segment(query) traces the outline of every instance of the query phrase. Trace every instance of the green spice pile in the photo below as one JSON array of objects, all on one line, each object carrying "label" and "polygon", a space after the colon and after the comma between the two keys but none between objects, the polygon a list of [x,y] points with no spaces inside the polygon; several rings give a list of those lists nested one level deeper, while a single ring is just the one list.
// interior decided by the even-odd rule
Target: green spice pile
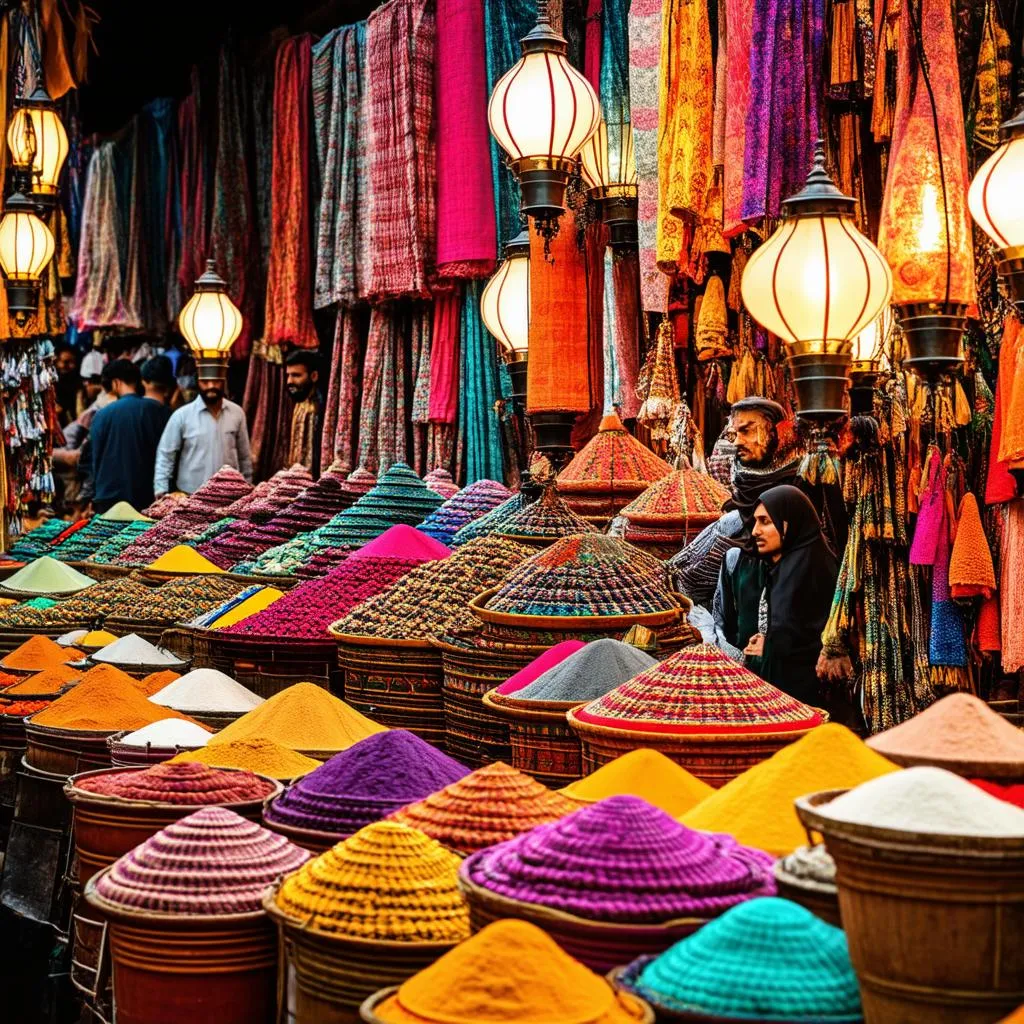
[{"label": "green spice pile", "polygon": [[112,564],[123,551],[147,529],[154,524],[145,520],[125,523],[118,533],[106,540],[88,557],[87,561],[101,564]]},{"label": "green spice pile", "polygon": [[42,523],[32,530],[18,537],[8,553],[13,560],[20,561],[29,561],[48,552],[53,541],[68,529],[69,524],[65,521],[54,517]]},{"label": "green spice pile", "polygon": [[341,633],[395,639],[426,639],[454,630],[468,628],[478,621],[467,605],[469,601],[484,591],[498,585],[508,573],[535,552],[522,544],[500,538],[482,537],[463,545],[450,558],[416,568],[387,589],[355,608],[334,626]]},{"label": "green spice pile", "polygon": [[50,553],[53,557],[66,562],[81,562],[93,555],[105,542],[120,535],[132,522],[142,522],[144,526],[152,525],[146,520],[107,519],[103,516],[95,516],[80,529],[76,530],[54,547]]}]

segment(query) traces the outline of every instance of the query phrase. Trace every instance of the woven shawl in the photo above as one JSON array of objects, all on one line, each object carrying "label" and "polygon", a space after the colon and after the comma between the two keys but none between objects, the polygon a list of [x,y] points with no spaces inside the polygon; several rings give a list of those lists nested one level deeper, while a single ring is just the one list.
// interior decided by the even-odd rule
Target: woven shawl
[{"label": "woven shawl", "polygon": [[349,473],[355,466],[355,445],[361,383],[362,355],[365,339],[364,316],[342,307],[337,316],[327,401],[325,406],[321,461],[321,467],[328,467],[337,459],[339,471]]},{"label": "woven shawl", "polygon": [[359,432],[358,465],[378,475],[395,463],[407,461],[407,443],[405,423],[406,383],[407,376],[405,336],[409,326],[409,312],[403,307],[374,307],[371,313],[369,332],[363,370]]},{"label": "woven shawl", "polygon": [[462,299],[460,291],[435,295],[432,328],[429,411],[429,419],[434,423],[454,424],[457,418],[460,371],[459,337]]},{"label": "woven shawl", "polygon": [[746,228],[742,216],[744,155],[747,111],[749,106],[751,82],[750,74],[754,0],[724,0],[727,26],[726,59],[728,74],[726,80],[723,177],[724,231],[727,236],[740,233]]},{"label": "woven shawl", "polygon": [[465,299],[462,304],[460,331],[459,421],[465,453],[465,483],[470,484],[482,479],[502,480],[504,476],[501,429],[494,403],[501,397],[496,344],[484,327],[480,312],[481,282],[473,281],[466,284]]},{"label": "woven shawl", "polygon": [[195,282],[203,271],[204,261],[208,252],[206,157],[201,128],[202,107],[198,71],[193,67],[191,93],[178,104],[179,184],[182,223],[181,238],[181,258],[178,273],[178,279],[183,295],[191,296]]},{"label": "woven shawl", "polygon": [[368,289],[373,298],[429,297],[429,284],[434,272],[436,222],[433,82],[436,28],[433,4],[428,0],[390,0],[371,14],[367,21],[367,72],[369,85],[370,133],[368,168],[370,187],[370,244],[371,262]]}]

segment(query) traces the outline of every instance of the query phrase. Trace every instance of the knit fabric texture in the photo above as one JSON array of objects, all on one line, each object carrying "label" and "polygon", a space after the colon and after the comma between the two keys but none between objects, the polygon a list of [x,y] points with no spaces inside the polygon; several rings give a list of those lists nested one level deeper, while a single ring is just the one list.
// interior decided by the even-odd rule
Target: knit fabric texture
[{"label": "knit fabric texture", "polygon": [[807,730],[822,724],[822,718],[818,712],[778,689],[729,658],[715,646],[699,643],[682,650],[573,713],[580,722],[637,731],[672,733],[751,733]]},{"label": "knit fabric texture", "polygon": [[496,508],[461,528],[454,536],[451,543],[451,547],[458,547],[474,539],[491,534],[496,528],[525,507],[528,503],[526,496],[520,492],[515,494]]},{"label": "knit fabric texture", "polygon": [[663,811],[634,796],[615,796],[581,809],[556,822],[538,827],[526,834],[470,856],[461,869],[465,878],[477,885],[512,900],[549,907],[587,920],[623,923],[662,923],[685,917],[710,918],[753,896],[774,895],[773,858],[761,851],[741,846],[729,836],[700,833],[686,828]]},{"label": "knit fabric texture", "polygon": [[155,764],[148,768],[93,776],[77,782],[75,788],[89,792],[125,800],[146,801],[185,805],[216,805],[261,800],[273,791],[273,785],[250,771],[220,769],[196,762],[168,763]]},{"label": "knit fabric texture", "polygon": [[503,762],[496,762],[476,770],[454,783],[394,812],[390,819],[417,829],[458,853],[467,855],[513,838],[540,825],[558,820],[576,809],[576,804],[549,790],[530,776]]},{"label": "knit fabric texture", "polygon": [[754,899],[734,908],[669,949],[642,969],[635,990],[654,1004],[671,1011],[734,1019],[795,1022],[854,1022],[862,1019],[858,984],[849,957],[846,935],[838,928],[829,925],[798,904],[779,898]]},{"label": "knit fabric texture", "polygon": [[275,834],[223,807],[206,807],[166,827],[115,862],[108,871],[97,878],[96,888],[101,897],[120,907],[175,915],[218,915],[256,912],[260,909],[263,891],[280,875],[296,869],[309,858],[309,853]]},{"label": "knit fabric texture", "polygon": [[457,532],[467,525],[496,508],[512,496],[510,491],[501,482],[486,480],[479,480],[460,491],[456,490],[443,504],[424,519],[417,529],[444,544],[449,544]]},{"label": "knit fabric texture", "polygon": [[720,518],[723,503],[730,497],[729,491],[710,476],[688,467],[674,471],[655,483],[622,509],[621,513],[627,520],[626,538],[631,540],[680,541]]},{"label": "knit fabric texture", "polygon": [[575,534],[588,533],[598,533],[597,529],[581,516],[574,512],[564,500],[560,498],[555,487],[546,487],[538,500],[527,505],[517,513],[498,525],[494,532],[500,535],[523,541],[552,541]]},{"label": "knit fabric texture", "polygon": [[437,467],[429,472],[424,478],[424,482],[429,488],[437,493],[446,501],[458,493],[460,489],[454,481],[450,472],[443,468]]},{"label": "knit fabric texture", "polygon": [[973,493],[967,492],[962,499],[959,511],[959,520],[949,565],[949,583],[953,598],[991,597],[996,588],[995,570],[991,550],[982,525],[977,499]]},{"label": "knit fabric texture", "polygon": [[368,825],[283,879],[274,901],[282,911],[304,922],[313,930],[356,939],[410,942],[455,943],[469,937],[469,913],[457,883],[459,858],[427,835],[397,822],[380,822]]},{"label": "knit fabric texture", "polygon": [[638,494],[671,472],[671,467],[627,431],[618,416],[611,414],[602,420],[599,431],[574,457],[558,476],[558,490],[564,493],[576,494],[618,492]]}]

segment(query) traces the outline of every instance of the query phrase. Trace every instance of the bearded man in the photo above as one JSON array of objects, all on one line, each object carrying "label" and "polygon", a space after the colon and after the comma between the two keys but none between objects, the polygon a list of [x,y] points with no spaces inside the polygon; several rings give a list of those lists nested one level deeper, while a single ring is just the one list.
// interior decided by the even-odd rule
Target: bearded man
[{"label": "bearded man", "polygon": [[286,358],[286,388],[294,403],[292,418],[288,465],[299,463],[305,466],[315,478],[319,476],[321,440],[323,425],[321,395],[318,387],[320,362],[317,353],[306,350],[295,350]]}]

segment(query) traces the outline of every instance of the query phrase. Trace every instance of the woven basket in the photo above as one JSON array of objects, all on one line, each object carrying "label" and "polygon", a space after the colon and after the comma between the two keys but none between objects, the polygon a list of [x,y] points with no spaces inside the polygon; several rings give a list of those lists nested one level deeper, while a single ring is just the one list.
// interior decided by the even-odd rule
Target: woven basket
[{"label": "woven basket", "polygon": [[[80,621],[59,626],[47,626],[36,629],[28,627],[19,627],[19,632],[12,632],[5,629],[0,630],[0,656],[6,656],[33,637],[42,636],[55,640],[66,633],[78,629],[90,629],[93,623]],[[4,668],[4,672],[17,675],[30,675],[37,671],[13,670]]]},{"label": "woven basket", "polygon": [[837,889],[833,886],[830,892],[820,884],[816,885],[790,874],[782,869],[781,861],[777,861],[774,869],[777,886],[778,895],[801,905],[827,923],[842,928]]},{"label": "woven basket", "polygon": [[[588,774],[618,757],[633,750],[646,747],[657,750],[714,788],[720,788],[727,782],[804,736],[808,730],[767,733],[708,734],[676,734],[614,728],[582,722],[571,709],[567,714],[567,722],[580,738],[582,746],[584,774]],[[814,708],[824,723],[829,720],[825,710]]]},{"label": "woven basket", "polygon": [[110,753],[107,740],[116,730],[97,731],[87,730],[71,730],[35,725],[29,717],[25,720],[26,748],[25,762],[28,766],[55,775],[70,776],[82,771],[110,767]]},{"label": "woven basket", "polygon": [[278,576],[270,575],[252,575],[229,572],[224,574],[224,578],[239,583],[242,588],[256,585],[274,588],[285,591],[290,590],[302,582],[297,576],[287,575]]},{"label": "woven basket", "polygon": [[459,886],[469,904],[471,928],[475,933],[497,920],[511,918],[529,921],[546,931],[567,953],[599,973],[603,973],[641,954],[658,955],[708,922],[702,918],[682,918],[658,924],[622,924],[591,921],[546,907],[503,897],[475,884],[460,873]]},{"label": "woven basket", "polygon": [[116,579],[130,574],[136,571],[136,568],[122,565],[86,561],[84,562],[69,563],[73,568],[90,576],[99,582]]},{"label": "woven basket", "polygon": [[978,778],[986,780],[997,781],[1004,784],[1024,783],[1024,762],[1015,763],[980,761],[926,757],[917,757],[886,750],[882,756],[903,768],[922,766],[927,766],[941,768],[968,779]]},{"label": "woven basket", "polygon": [[469,603],[470,610],[484,623],[530,631],[542,631],[584,633],[606,636],[626,632],[632,625],[642,625],[653,630],[672,626],[684,621],[693,603],[683,595],[673,594],[678,606],[656,612],[618,615],[572,616],[542,616],[505,613],[492,611],[487,608],[487,603],[497,592],[498,588],[492,588],[472,599]]},{"label": "woven basket", "polygon": [[139,618],[134,618],[111,616],[104,621],[104,628],[118,636],[123,636],[131,633],[135,633],[155,645],[159,644],[160,639],[165,631],[174,625],[173,621]]},{"label": "woven basket", "polygon": [[511,746],[513,767],[528,773],[545,785],[557,790],[583,777],[581,741],[566,721],[566,711],[583,705],[587,702],[553,702],[520,700],[512,696],[502,696],[495,687],[483,696],[484,707],[504,718],[508,724]]},{"label": "woven basket", "polygon": [[607,976],[610,983],[625,990],[637,998],[644,998],[653,1009],[657,1024],[754,1024],[750,1018],[709,1017],[702,1014],[691,1014],[669,1009],[647,997],[640,997],[635,988],[635,983],[641,971],[656,958],[650,954],[638,958],[628,965],[611,970]]},{"label": "woven basket", "polygon": [[129,731],[121,731],[108,737],[107,742],[110,753],[110,760],[113,767],[136,768],[151,766],[168,760],[180,753],[192,751],[203,748],[195,746],[156,746],[149,744],[143,747],[126,745],[121,742],[124,736],[129,735]]}]

